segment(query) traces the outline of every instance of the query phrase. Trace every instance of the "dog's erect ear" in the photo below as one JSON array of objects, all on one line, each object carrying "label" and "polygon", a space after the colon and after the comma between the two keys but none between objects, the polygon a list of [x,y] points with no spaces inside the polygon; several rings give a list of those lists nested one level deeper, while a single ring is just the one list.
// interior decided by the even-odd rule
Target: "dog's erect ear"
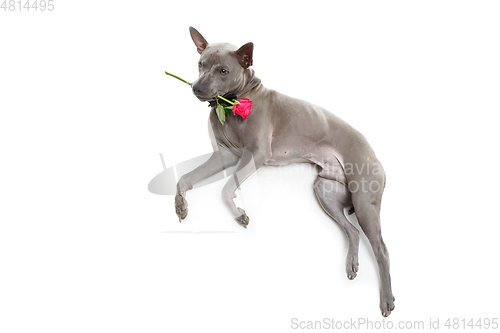
[{"label": "dog's erect ear", "polygon": [[191,27],[188,29],[190,30],[190,34],[192,38],[193,41],[197,47],[197,50],[200,55],[205,49],[208,45],[208,43],[204,38],[195,28]]},{"label": "dog's erect ear", "polygon": [[246,44],[239,48],[236,52],[237,57],[239,62],[242,67],[247,68],[253,64],[253,42],[252,44],[251,42]]}]

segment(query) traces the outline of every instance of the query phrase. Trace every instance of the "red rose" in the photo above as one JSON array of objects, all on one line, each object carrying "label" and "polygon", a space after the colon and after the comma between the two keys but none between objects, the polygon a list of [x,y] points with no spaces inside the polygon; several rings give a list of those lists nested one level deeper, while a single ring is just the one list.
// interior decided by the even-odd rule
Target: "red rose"
[{"label": "red rose", "polygon": [[244,121],[247,117],[248,117],[251,111],[252,107],[252,101],[251,101],[247,99],[243,99],[241,100],[236,100],[241,104],[235,104],[233,107],[233,115],[240,115]]}]

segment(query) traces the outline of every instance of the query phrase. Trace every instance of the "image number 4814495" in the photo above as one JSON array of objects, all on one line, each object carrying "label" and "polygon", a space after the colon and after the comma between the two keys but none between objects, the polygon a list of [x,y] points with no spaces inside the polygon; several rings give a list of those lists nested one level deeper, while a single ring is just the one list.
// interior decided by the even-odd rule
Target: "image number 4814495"
[{"label": "image number 4814495", "polygon": [[0,10],[7,11],[53,11],[55,7],[54,6],[54,0],[4,0],[0,6]]}]

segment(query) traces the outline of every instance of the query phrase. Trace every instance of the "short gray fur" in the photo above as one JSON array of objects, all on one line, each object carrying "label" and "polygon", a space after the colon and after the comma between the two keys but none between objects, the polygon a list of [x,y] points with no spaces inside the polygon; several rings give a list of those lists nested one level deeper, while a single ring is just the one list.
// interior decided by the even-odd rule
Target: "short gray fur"
[{"label": "short gray fur", "polygon": [[[229,167],[239,164],[236,170],[223,188],[222,198],[236,220],[246,228],[250,220],[243,209],[236,206],[233,200],[238,186],[261,166],[268,165],[274,166],[295,163],[312,163],[318,165],[320,171],[313,187],[318,201],[327,214],[343,228],[349,241],[346,269],[348,279],[355,279],[358,269],[359,231],[345,218],[344,209],[354,211],[360,226],[370,242],[377,261],[381,283],[380,308],[383,316],[387,317],[394,309],[394,301],[389,270],[389,254],[381,236],[380,213],[382,195],[385,184],[385,171],[364,136],[344,121],[322,108],[305,101],[286,96],[276,91],[264,87],[252,68],[253,44],[248,43],[239,48],[227,43],[209,44],[197,30],[190,26],[190,33],[200,55],[198,79],[191,84],[193,92],[198,99],[205,102],[213,99],[218,95],[233,93],[241,99],[248,98],[254,103],[250,116],[245,120],[238,116],[227,116],[225,124],[221,124],[213,107],[209,115],[210,137],[214,152],[207,162],[179,178],[175,200],[176,212],[180,221],[188,216],[186,193],[195,184]],[[368,189],[359,190],[360,184],[370,184]],[[348,173],[346,166],[351,167]],[[353,189],[355,183],[358,190]]]}]

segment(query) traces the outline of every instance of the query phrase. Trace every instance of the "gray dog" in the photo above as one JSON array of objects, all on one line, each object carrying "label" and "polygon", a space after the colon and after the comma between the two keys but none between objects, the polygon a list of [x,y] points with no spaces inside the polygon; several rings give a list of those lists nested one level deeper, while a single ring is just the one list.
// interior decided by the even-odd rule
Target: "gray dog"
[{"label": "gray dog", "polygon": [[252,65],[253,43],[248,43],[239,48],[227,43],[209,44],[198,31],[190,26],[190,33],[200,55],[199,68],[199,78],[191,84],[194,95],[201,101],[213,101],[217,95],[235,94],[239,99],[247,98],[254,104],[250,114],[244,121],[240,116],[229,115],[222,125],[213,106],[209,118],[212,130],[211,139],[214,152],[207,162],[180,178],[175,199],[176,212],[180,220],[187,217],[186,193],[196,183],[239,163],[235,173],[230,177],[222,192],[222,198],[238,222],[246,227],[250,221],[244,210],[236,206],[233,200],[238,186],[263,165],[279,166],[294,163],[311,163],[318,166],[319,173],[312,187],[323,210],[344,229],[349,241],[346,268],[348,279],[355,279],[358,269],[359,232],[347,219],[344,212],[355,213],[359,224],[370,242],[378,264],[381,285],[380,308],[385,318],[394,310],[394,298],[392,293],[389,269],[389,254],[381,236],[380,213],[382,195],[385,184],[384,170],[364,136],[344,121],[324,109],[304,101],[292,98],[263,86],[260,79],[256,77]]}]

